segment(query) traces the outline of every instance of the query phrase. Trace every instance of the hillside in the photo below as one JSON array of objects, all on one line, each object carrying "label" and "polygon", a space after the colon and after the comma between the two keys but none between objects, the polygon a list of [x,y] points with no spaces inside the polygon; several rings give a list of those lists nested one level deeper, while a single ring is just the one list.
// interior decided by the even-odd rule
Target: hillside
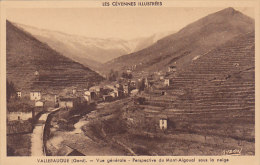
[{"label": "hillside", "polygon": [[[224,150],[232,148],[243,148],[241,155],[255,155],[255,40],[254,32],[239,36],[198,58],[183,70],[179,71],[175,74],[168,75],[174,82],[168,87],[162,87],[158,89],[148,90],[141,95],[146,99],[145,105],[124,106],[127,110],[125,115],[134,121],[130,127],[132,132],[121,134],[115,137],[128,146],[136,153],[141,153],[143,155],[154,155],[155,152],[158,155],[187,155],[191,156],[198,155],[222,155]],[[157,122],[161,116],[167,116],[168,124],[167,129],[167,133],[156,139],[156,144],[153,136],[148,136],[146,132],[153,132],[150,134],[155,136]],[[165,90],[166,96],[160,93]],[[140,144],[143,146],[140,150]]]},{"label": "hillside", "polygon": [[[180,109],[188,109],[191,107],[195,110],[203,110],[207,111],[212,109],[221,111],[224,110],[247,110],[247,112],[254,112],[255,70],[255,51],[254,32],[249,33],[235,38],[229,42],[211,51],[195,60],[188,66],[175,74],[170,74],[167,76],[173,80],[172,86],[165,88],[174,92],[178,99],[173,103],[169,103],[170,106]],[[156,103],[156,101],[152,101],[152,103]],[[175,92],[177,91],[183,91],[181,92]]]},{"label": "hillside", "polygon": [[[103,78],[95,72],[84,66],[83,65],[73,61],[50,48],[47,44],[42,43],[28,33],[14,26],[11,22],[7,21],[6,23],[7,45],[7,50],[6,54],[7,62],[7,80],[14,82],[16,87],[27,91],[32,88],[51,89],[58,89],[70,86],[85,86],[90,85],[90,83],[100,82]],[[35,71],[39,71],[39,80],[36,80]]]},{"label": "hillside", "polygon": [[105,39],[97,38],[93,38],[68,34],[60,32],[42,29],[26,25],[16,23],[15,25],[23,29],[24,31],[28,32],[40,41],[49,45],[51,48],[69,58],[91,68],[92,69],[97,70],[103,63],[120,56],[140,50],[145,48],[151,45],[163,37],[172,33],[167,32],[156,34],[152,36],[148,37],[139,38],[131,40],[127,40],[112,38]]},{"label": "hillside", "polygon": [[184,68],[191,63],[193,58],[204,54],[215,48],[220,45],[228,41],[234,37],[239,35],[254,31],[254,20],[238,11],[237,11],[232,8],[227,8],[220,11],[209,15],[195,22],[188,25],[176,33],[168,36],[160,40],[156,43],[149,47],[140,51],[117,58],[106,63],[104,67],[104,72],[112,68],[115,70],[121,70],[136,65],[136,70],[154,71],[159,70],[165,70],[169,65],[176,64],[178,69]]}]

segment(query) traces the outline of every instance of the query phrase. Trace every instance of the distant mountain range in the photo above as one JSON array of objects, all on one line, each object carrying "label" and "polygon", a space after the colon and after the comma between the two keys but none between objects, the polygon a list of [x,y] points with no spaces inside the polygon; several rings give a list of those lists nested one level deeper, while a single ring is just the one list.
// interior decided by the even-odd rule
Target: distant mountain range
[{"label": "distant mountain range", "polygon": [[143,49],[153,44],[158,40],[174,32],[164,32],[152,35],[153,36],[147,37],[139,38],[131,40],[127,40],[112,38],[105,39],[97,38],[93,38],[75,35],[68,34],[60,32],[42,29],[30,26],[15,23],[16,26],[23,29],[24,31],[28,32],[40,41],[49,45],[53,49],[67,57],[82,64],[91,68],[95,70],[104,63],[108,61],[121,56],[127,54]]},{"label": "distant mountain range", "polygon": [[135,53],[131,53],[127,55],[121,56],[108,62],[103,65],[103,71],[104,73],[112,69],[120,71],[135,67],[137,72],[139,70],[151,72],[159,70],[166,70],[167,67],[171,65],[176,65],[178,70],[182,69],[189,65],[193,60],[202,56],[208,52],[227,42],[233,38],[237,36],[245,34],[254,31],[254,20],[251,18],[232,8],[227,8],[202,18],[195,22],[188,25],[176,33],[167,36],[161,39],[152,45]]},{"label": "distant mountain range", "polygon": [[[33,36],[17,27],[13,24],[7,20],[6,25],[6,34],[7,38],[6,42],[7,76],[7,80],[14,82],[15,86],[19,89],[26,91],[33,89],[37,89],[48,90],[50,89],[57,90],[61,89],[65,87],[77,86],[86,87],[90,86],[103,80],[104,79],[100,75],[81,64],[70,59],[57,52],[47,45],[38,40]],[[35,75],[36,70],[39,74],[39,76]]]},{"label": "distant mountain range", "polygon": [[[135,68],[135,71],[144,71],[151,72],[159,70],[166,70],[169,65],[176,65],[178,70],[183,70],[195,60],[206,54],[210,51],[220,47],[238,36],[254,32],[254,20],[251,18],[232,8],[227,8],[218,12],[211,14],[188,25],[176,33],[172,33],[168,32],[154,35],[150,37],[127,41],[119,39],[106,39],[90,38],[35,28],[26,25],[16,24],[7,21],[7,78],[11,80],[21,88],[42,87],[47,88],[50,86],[55,88],[69,86],[92,85],[100,82],[103,78],[93,70],[102,71],[98,73],[105,74],[112,69],[122,72],[128,68]],[[40,81],[35,81],[34,71],[39,71],[40,75]]]}]

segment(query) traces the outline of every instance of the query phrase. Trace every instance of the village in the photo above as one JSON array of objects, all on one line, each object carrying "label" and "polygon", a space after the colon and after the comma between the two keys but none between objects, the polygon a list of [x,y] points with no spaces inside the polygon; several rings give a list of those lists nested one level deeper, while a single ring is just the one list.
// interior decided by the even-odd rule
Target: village
[{"label": "village", "polygon": [[[16,96],[11,96],[17,99],[28,98],[34,103],[34,107],[41,108],[57,107],[64,108],[73,108],[82,103],[90,104],[95,102],[97,103],[104,102],[108,102],[139,94],[146,89],[147,90],[160,89],[158,88],[169,87],[172,83],[172,79],[168,77],[170,74],[173,75],[172,73],[176,72],[176,66],[169,66],[168,71],[166,72],[158,71],[151,74],[144,72],[139,72],[133,77],[131,69],[127,69],[126,72],[123,72],[121,77],[114,81],[107,81],[103,82],[99,85],[92,86],[88,89],[83,88],[71,87],[66,88],[59,92],[54,93],[45,91],[40,89],[32,89],[29,93],[28,91],[16,90]],[[34,73],[36,81],[38,80],[39,73],[37,71]],[[166,90],[161,90],[162,95],[166,94]],[[12,120],[13,117],[10,117],[9,120]],[[21,116],[17,116],[18,120]]]},{"label": "village", "polygon": [[[166,90],[172,83],[172,79],[167,76],[176,74],[176,66],[169,66],[166,72],[159,71],[152,74],[144,72],[132,72],[135,68],[134,66],[121,73],[120,77],[115,78],[115,75],[112,79],[108,75],[106,80],[97,85],[92,86],[87,89],[80,87],[74,87],[74,86],[66,88],[61,91],[41,90],[34,87],[31,91],[25,91],[17,89],[15,90],[16,95],[12,95],[11,98],[14,102],[24,101],[30,104],[30,108],[24,112],[19,109],[8,111],[7,116],[7,135],[11,137],[18,134],[25,134],[32,133],[35,125],[39,124],[39,119],[43,114],[48,113],[55,108],[67,111],[74,111],[78,108],[84,109],[88,112],[89,105],[94,105],[104,103],[114,102],[121,99],[132,98],[133,103],[137,105],[145,104],[145,97],[142,97],[144,92],[155,91],[161,95],[166,95]],[[167,130],[167,117],[161,115],[156,124],[162,130]],[[34,71],[35,78],[34,82],[38,83],[40,75],[38,71]],[[129,121],[134,119],[127,117]],[[15,140],[10,140],[12,144]]]}]

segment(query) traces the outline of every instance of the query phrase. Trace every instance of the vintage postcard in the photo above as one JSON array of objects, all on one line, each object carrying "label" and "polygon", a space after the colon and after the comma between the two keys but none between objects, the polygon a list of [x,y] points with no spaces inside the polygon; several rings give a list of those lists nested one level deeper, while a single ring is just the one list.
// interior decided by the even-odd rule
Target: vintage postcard
[{"label": "vintage postcard", "polygon": [[146,164],[152,165],[163,164],[234,164],[239,165],[245,164],[256,165],[260,163],[259,152],[259,103],[257,83],[259,83],[259,46],[259,1],[171,1],[161,0],[157,1],[139,0],[92,0],[87,1],[0,1],[1,15],[1,120],[0,164],[9,165],[18,163],[23,164]]}]

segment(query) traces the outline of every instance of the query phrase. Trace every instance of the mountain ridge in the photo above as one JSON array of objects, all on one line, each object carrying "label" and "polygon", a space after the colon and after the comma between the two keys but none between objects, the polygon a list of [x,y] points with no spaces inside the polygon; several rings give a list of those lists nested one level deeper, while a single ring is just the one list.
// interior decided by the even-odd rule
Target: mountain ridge
[{"label": "mountain ridge", "polygon": [[186,66],[191,62],[193,58],[197,56],[205,53],[228,41],[234,37],[254,30],[254,20],[251,18],[232,8],[227,8],[225,9],[208,15],[186,26],[177,32],[171,35],[166,36],[149,47],[131,54],[125,55],[110,61],[105,64],[105,70],[110,70],[112,67],[115,70],[122,70],[136,66],[136,70],[154,71],[164,69],[162,70],[166,70],[166,67],[175,63],[179,69]]},{"label": "mountain ridge", "polygon": [[173,32],[164,32],[160,33],[147,37],[142,37],[137,39],[127,40],[112,38],[103,39],[101,38],[88,37],[70,34],[68,34],[61,32],[43,29],[27,25],[24,25],[19,23],[15,23],[18,27],[29,33],[34,36],[39,40],[47,44],[52,48],[60,53],[64,54],[65,56],[91,68],[97,70],[103,63],[112,59],[120,56],[126,54],[142,49],[152,44],[162,37],[163,37]]}]

